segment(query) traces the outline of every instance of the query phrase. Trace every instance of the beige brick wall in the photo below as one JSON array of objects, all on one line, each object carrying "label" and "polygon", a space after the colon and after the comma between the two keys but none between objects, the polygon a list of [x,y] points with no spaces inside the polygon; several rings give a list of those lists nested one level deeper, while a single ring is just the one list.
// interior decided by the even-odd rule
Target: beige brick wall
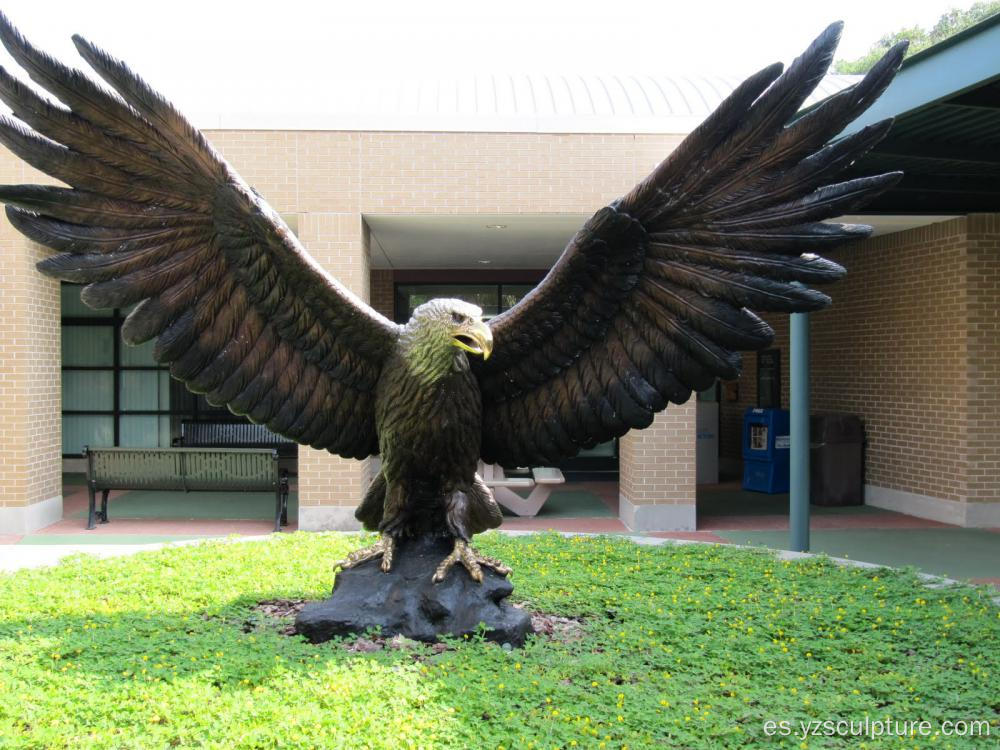
[{"label": "beige brick wall", "polygon": [[693,395],[684,405],[672,405],[655,417],[652,425],[644,430],[631,432],[620,438],[620,494],[634,504],[671,505],[693,505],[695,501],[695,432],[694,427],[696,399]]},{"label": "beige brick wall", "polygon": [[984,215],[969,216],[967,222],[968,333],[967,344],[968,360],[967,387],[968,409],[968,482],[967,499],[973,502],[1000,502],[1000,214]]},{"label": "beige brick wall", "polygon": [[[3,478],[0,507],[21,507],[61,496],[61,402],[59,285],[35,271],[35,263],[46,254],[43,248],[27,241],[4,219],[0,228],[0,408],[0,474]],[[5,182],[38,181],[40,176],[4,150],[0,155],[0,174]]]},{"label": "beige brick wall", "polygon": [[[983,216],[870,240],[839,254],[852,273],[833,289],[835,307],[813,317],[814,408],[847,410],[864,415],[869,427],[868,482],[949,499],[991,500],[997,498],[998,346],[998,217]],[[679,136],[517,134],[210,131],[207,136],[279,212],[293,216],[304,243],[331,273],[385,314],[392,314],[391,284],[386,273],[371,273],[363,213],[588,213],[626,191],[682,140]],[[0,465],[6,486],[0,504],[24,505],[59,494],[59,421],[58,288],[32,269],[41,251],[23,240],[4,221],[0,239],[6,256],[0,271],[0,355],[0,396],[5,419],[0,427]],[[622,493],[636,503],[692,503],[694,402],[661,415],[649,431],[622,440]],[[315,452],[303,451],[302,504],[353,505],[361,494],[365,471],[358,465]],[[738,457],[738,427],[742,411],[755,397],[755,356],[747,354],[739,404],[723,404],[722,454]],[[39,181],[39,175],[6,152],[0,156],[0,183]],[[787,315],[771,318],[782,349],[787,394]],[[944,416],[929,420],[928,409]]]},{"label": "beige brick wall", "polygon": [[834,306],[816,317],[812,327],[813,366],[811,371],[814,410],[845,411],[863,415],[866,428],[866,480],[868,484],[951,500],[964,499],[968,470],[966,410],[967,304],[965,219],[956,220],[874,238],[834,253],[833,257],[848,269],[848,276],[830,288]]},{"label": "beige brick wall", "polygon": [[[464,213],[589,213],[626,192],[680,142],[680,136],[423,133],[383,133],[210,131],[207,135],[239,172],[281,213],[298,215],[300,239],[328,270],[357,292],[362,284],[374,307],[387,316],[392,316],[392,289],[390,273],[376,271],[366,278],[368,258],[361,213],[459,214]],[[694,416],[693,403],[662,415],[649,432],[626,439],[637,446],[634,463],[623,459],[622,474],[634,503],[694,503]],[[354,506],[360,497],[370,468],[303,448],[300,454],[300,502],[305,506]],[[654,462],[656,474],[648,488],[644,489],[645,471]]]},{"label": "beige brick wall", "polygon": [[[302,213],[299,218],[299,237],[316,260],[329,272],[362,299],[367,300],[369,292],[369,264],[367,234],[359,214],[327,213]],[[301,506],[353,506],[358,503],[367,485],[368,476],[363,462],[339,457],[328,452],[302,446],[299,450],[298,469],[299,502]]]},{"label": "beige brick wall", "polygon": [[[848,277],[826,289],[835,301],[829,309],[811,316],[811,394],[813,411],[842,411],[861,415],[867,428],[866,483],[876,486],[954,501],[1000,501],[1000,432],[1000,322],[1000,216],[975,215],[915,229],[873,238],[835,252],[830,256],[848,269]],[[756,401],[756,355],[746,355],[738,404],[723,404],[722,455],[738,459],[742,411]],[[788,408],[788,315],[767,317],[776,332],[775,346],[782,349],[784,407]]]},{"label": "beige brick wall", "polygon": [[627,191],[683,139],[678,135],[633,135],[461,133],[395,133],[231,131],[205,131],[208,138],[247,180],[281,213],[516,213],[591,212]]}]

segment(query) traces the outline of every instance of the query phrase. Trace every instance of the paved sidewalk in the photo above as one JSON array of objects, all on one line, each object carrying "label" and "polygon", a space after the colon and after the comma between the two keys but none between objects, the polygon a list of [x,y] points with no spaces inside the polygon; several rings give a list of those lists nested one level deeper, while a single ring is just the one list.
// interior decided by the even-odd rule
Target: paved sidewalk
[{"label": "paved sidewalk", "polygon": [[184,540],[141,544],[75,544],[15,545],[0,546],[0,571],[12,572],[17,570],[50,566],[58,564],[63,558],[77,554],[93,555],[102,558],[131,555],[139,552],[156,550],[164,547],[197,544],[207,541],[256,542],[271,539],[270,535],[249,536],[204,537]]},{"label": "paved sidewalk", "polygon": [[[21,569],[55,565],[65,557],[80,553],[90,554],[102,558],[133,554],[141,551],[157,549],[167,545],[163,543],[151,544],[70,544],[48,545],[0,545],[0,571],[9,572]],[[183,544],[186,542],[173,542],[169,544]]]},{"label": "paved sidewalk", "polygon": [[[64,519],[28,536],[0,535],[0,571],[51,564],[69,554],[83,552],[106,556],[159,548],[165,544],[234,536],[245,539],[268,538],[274,527],[269,517],[273,501],[265,492],[260,497],[242,496],[222,507],[232,511],[250,511],[247,516],[225,519],[212,516],[189,496],[166,493],[131,504],[112,494],[112,522],[86,531],[87,489],[77,481],[64,485]],[[812,551],[895,567],[913,566],[927,573],[1000,585],[1000,529],[966,529],[864,506],[812,509]],[[743,492],[735,482],[698,488],[698,531],[652,533],[649,538],[769,547],[780,551],[788,545],[788,496]],[[615,482],[571,482],[555,491],[550,505],[536,518],[505,517],[503,530],[507,532],[538,532],[631,534],[618,518],[618,486]],[[297,529],[293,513],[284,532]]]},{"label": "paved sidewalk", "polygon": [[[68,544],[31,546],[27,545],[12,545],[0,546],[0,573],[56,565],[65,557],[80,553],[90,554],[103,558],[130,555],[140,552],[156,550],[164,547],[200,543],[204,541],[226,540],[235,543],[267,540],[269,536],[238,537],[231,536],[146,544],[94,544],[78,545]],[[624,535],[636,543],[644,545],[714,543],[692,538],[669,538],[649,536]],[[883,566],[877,563],[837,557],[828,558],[838,564],[874,568]],[[800,553],[776,548],[775,553],[779,559],[792,560],[811,557],[814,553]],[[956,583],[955,579],[923,573],[930,586],[949,585]],[[1000,578],[972,580],[973,583],[991,584],[1000,589]],[[515,536],[527,535],[539,532],[528,530],[510,530],[499,532]],[[1000,608],[1000,595],[992,600]],[[564,532],[563,536],[575,536],[574,532]]]}]

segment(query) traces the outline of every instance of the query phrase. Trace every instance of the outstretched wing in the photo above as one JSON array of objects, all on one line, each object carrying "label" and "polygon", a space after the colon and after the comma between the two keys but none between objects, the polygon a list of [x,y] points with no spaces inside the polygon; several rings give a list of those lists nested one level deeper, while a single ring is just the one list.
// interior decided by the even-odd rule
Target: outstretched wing
[{"label": "outstretched wing", "polygon": [[21,122],[0,117],[0,141],[25,161],[71,187],[21,185],[0,187],[10,221],[23,234],[59,252],[38,264],[41,271],[64,280],[86,283],[81,298],[98,309],[137,305],[121,327],[125,341],[134,345],[158,337],[153,356],[192,390],[293,440],[350,457],[364,457],[377,452],[374,418],[374,389],[382,363],[397,338],[399,328],[370,308],[317,266],[280,218],[172,106],[121,63],[78,37],[73,38],[81,55],[118,95],[35,49],[0,14],[0,39],[29,76],[67,106],[47,101],[0,68],[0,95]]},{"label": "outstretched wing", "polygon": [[782,75],[780,64],[768,67],[741,84],[721,106],[628,195],[596,213],[573,238],[545,280],[515,307],[490,321],[494,339],[494,357],[476,365],[484,400],[482,455],[486,461],[507,464],[552,463],[634,428],[646,427],[668,402],[681,403],[719,378],[736,378],[742,365],[738,351],[764,349],[773,339],[773,330],[750,310],[796,312],[821,309],[830,298],[803,285],[833,281],[843,275],[843,268],[812,253],[870,234],[870,227],[819,222],[846,213],[899,180],[895,173],[831,184],[835,175],[883,137],[891,122],[878,123],[831,145],[824,145],[879,97],[899,67],[906,44],[893,48],[862,81],[787,125],[827,70],[839,37],[840,24],[833,24]]}]

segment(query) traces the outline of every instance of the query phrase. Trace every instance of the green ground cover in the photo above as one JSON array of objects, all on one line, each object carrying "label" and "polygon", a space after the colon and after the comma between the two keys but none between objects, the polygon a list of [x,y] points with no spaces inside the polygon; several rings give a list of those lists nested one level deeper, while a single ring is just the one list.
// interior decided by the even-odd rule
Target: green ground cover
[{"label": "green ground cover", "polygon": [[[514,565],[515,598],[534,610],[574,619],[551,636],[534,636],[523,650],[508,651],[479,639],[452,643],[447,651],[410,643],[363,653],[340,641],[314,646],[285,633],[288,623],[257,607],[262,600],[319,599],[330,590],[330,562],[366,540],[356,536],[299,533],[248,543],[211,542],[102,561],[80,555],[55,568],[0,575],[0,748],[465,748],[995,747],[1000,713],[1000,612],[984,587],[927,588],[912,572],[837,567],[821,559],[786,563],[762,551],[703,545],[643,547],[615,537],[481,537],[480,548]],[[940,721],[962,719],[991,719],[993,738],[882,739],[766,737],[765,721],[862,720],[866,717]]]}]

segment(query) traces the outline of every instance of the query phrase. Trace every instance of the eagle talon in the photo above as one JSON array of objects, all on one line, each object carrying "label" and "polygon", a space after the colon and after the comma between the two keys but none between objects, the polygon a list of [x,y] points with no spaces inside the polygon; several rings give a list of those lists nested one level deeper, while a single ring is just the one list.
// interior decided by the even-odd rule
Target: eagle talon
[{"label": "eagle talon", "polygon": [[511,574],[512,569],[497,560],[482,555],[464,540],[456,539],[452,552],[440,563],[433,576],[432,580],[436,583],[443,581],[450,569],[459,561],[466,570],[472,579],[479,583],[483,582],[484,578],[482,566],[489,567],[504,576]]},{"label": "eagle talon", "polygon": [[383,572],[389,572],[392,565],[396,543],[391,535],[383,534],[377,543],[367,547],[353,551],[344,559],[334,563],[334,568],[350,569],[362,563],[380,556],[383,558],[379,566]]}]

